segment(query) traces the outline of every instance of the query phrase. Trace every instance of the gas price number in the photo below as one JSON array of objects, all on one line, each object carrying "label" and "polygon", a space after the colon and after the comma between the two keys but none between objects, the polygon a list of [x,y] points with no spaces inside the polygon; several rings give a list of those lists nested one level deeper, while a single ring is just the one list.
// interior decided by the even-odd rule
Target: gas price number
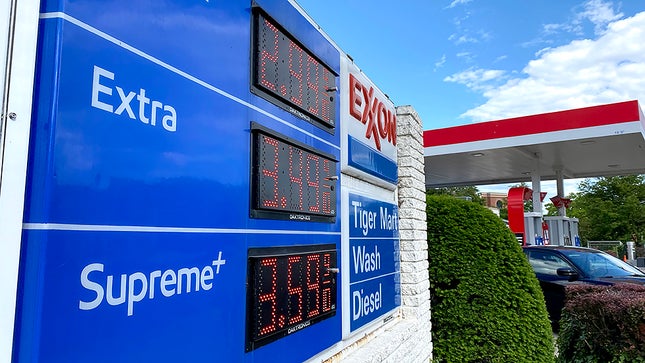
[{"label": "gas price number", "polygon": [[325,319],[335,315],[337,291],[336,276],[337,272],[336,249],[334,244],[261,248],[249,249],[248,262],[247,291],[246,352],[306,328]]},{"label": "gas price number", "polygon": [[255,8],[254,17],[254,38],[252,50],[252,91],[289,112],[332,133],[336,122],[336,75],[325,65],[284,30],[275,22],[260,12],[259,8]]},{"label": "gas price number", "polygon": [[291,220],[296,221],[335,222],[337,198],[336,193],[336,186],[338,179],[336,172],[336,162],[332,156],[316,150],[289,138],[276,135],[260,125],[253,123],[252,128],[252,144],[251,217],[258,218]]}]

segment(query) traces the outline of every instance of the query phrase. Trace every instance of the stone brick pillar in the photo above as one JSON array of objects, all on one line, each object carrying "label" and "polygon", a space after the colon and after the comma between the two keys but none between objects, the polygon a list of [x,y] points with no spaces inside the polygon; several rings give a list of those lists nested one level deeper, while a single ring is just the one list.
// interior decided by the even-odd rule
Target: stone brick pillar
[{"label": "stone brick pillar", "polygon": [[423,134],[422,121],[412,106],[398,106],[397,111],[397,135],[399,179],[398,186],[398,193],[400,229],[401,275],[402,305],[402,319],[416,319],[423,330],[427,331],[427,335],[419,335],[418,345],[427,346],[431,355],[432,348],[430,314],[430,295],[429,288],[427,231]]}]

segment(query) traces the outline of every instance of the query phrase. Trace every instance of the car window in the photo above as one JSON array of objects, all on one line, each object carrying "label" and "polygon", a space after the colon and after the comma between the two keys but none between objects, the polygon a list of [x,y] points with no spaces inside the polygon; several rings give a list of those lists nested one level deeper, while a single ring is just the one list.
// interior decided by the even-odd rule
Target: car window
[{"label": "car window", "polygon": [[583,270],[586,275],[593,278],[606,277],[643,276],[642,272],[627,264],[607,254],[602,253],[566,251],[567,257]]},{"label": "car window", "polygon": [[528,252],[528,259],[535,273],[543,274],[552,276],[557,277],[557,268],[571,268],[571,266],[559,256],[555,254],[551,253],[547,251],[532,251],[534,250]]}]

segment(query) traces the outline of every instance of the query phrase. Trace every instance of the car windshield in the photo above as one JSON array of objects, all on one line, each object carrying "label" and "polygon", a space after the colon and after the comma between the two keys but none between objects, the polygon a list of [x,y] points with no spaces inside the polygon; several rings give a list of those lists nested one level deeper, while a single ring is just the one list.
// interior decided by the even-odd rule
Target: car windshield
[{"label": "car windshield", "polygon": [[578,268],[582,270],[584,274],[592,278],[611,277],[640,276],[645,277],[645,274],[636,268],[608,254],[590,251],[569,250],[560,251],[573,262]]}]

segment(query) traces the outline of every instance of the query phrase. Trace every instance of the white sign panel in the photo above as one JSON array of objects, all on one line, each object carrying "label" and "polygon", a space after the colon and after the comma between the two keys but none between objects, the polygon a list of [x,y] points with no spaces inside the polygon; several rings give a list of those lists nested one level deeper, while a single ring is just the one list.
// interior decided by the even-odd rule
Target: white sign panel
[{"label": "white sign panel", "polygon": [[396,129],[397,125],[396,111],[393,104],[360,70],[346,55],[341,54],[341,99],[340,103],[341,111],[341,167],[343,172],[360,178],[389,189],[394,189],[398,178]]}]

